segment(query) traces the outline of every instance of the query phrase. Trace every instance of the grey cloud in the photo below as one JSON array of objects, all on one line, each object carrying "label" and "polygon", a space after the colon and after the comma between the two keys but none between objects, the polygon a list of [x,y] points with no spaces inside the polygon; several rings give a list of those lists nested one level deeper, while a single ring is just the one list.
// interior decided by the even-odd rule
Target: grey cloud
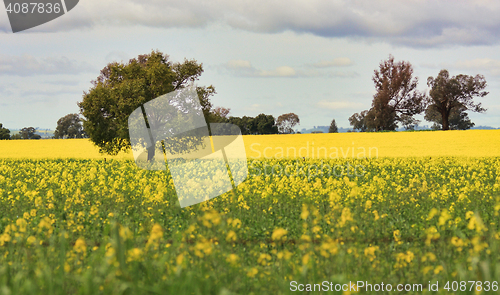
[{"label": "grey cloud", "polygon": [[128,62],[130,58],[128,54],[122,51],[118,50],[114,50],[107,54],[105,58],[106,62],[124,62],[124,63]]},{"label": "grey cloud", "polygon": [[52,89],[30,89],[23,91],[19,92],[19,97],[25,97],[34,96],[41,97],[39,96],[53,97],[59,95],[69,94],[73,94],[78,93],[74,89],[63,87],[57,89],[56,88]]},{"label": "grey cloud", "polygon": [[477,71],[483,74],[488,74],[494,76],[500,76],[500,60],[496,60],[487,58],[483,58],[481,59],[465,60],[461,60],[452,65],[452,68],[467,70],[472,70]]},{"label": "grey cloud", "polygon": [[0,56],[0,75],[30,76],[41,75],[45,75],[68,74],[73,75],[94,70],[92,66],[85,62],[79,63],[75,60],[71,60],[65,57],[54,57],[40,58],[25,54],[20,56]]},{"label": "grey cloud", "polygon": [[[234,28],[263,33],[275,33],[289,30],[299,33],[307,33],[330,38],[346,37],[388,42],[394,44],[417,47],[431,47],[451,45],[473,45],[498,43],[500,38],[500,2],[493,0],[476,1],[472,0],[453,1],[441,0],[411,0],[407,1],[391,0],[384,1],[344,0],[335,1],[321,0],[304,1],[296,0],[247,0],[239,1],[229,0],[213,1],[179,0],[162,1],[158,0],[116,0],[106,1],[88,0],[83,1],[65,16],[41,26],[32,29],[32,31],[59,31],[90,27],[97,25],[141,25],[155,27],[202,27],[212,23],[222,23]],[[0,26],[0,30],[5,31],[5,20]]]},{"label": "grey cloud", "polygon": [[81,81],[77,80],[65,80],[62,79],[58,80],[51,80],[45,81],[45,83],[53,85],[57,85],[72,86],[77,86],[81,84]]},{"label": "grey cloud", "polygon": [[445,62],[437,64],[435,63],[423,63],[419,65],[425,68],[436,69],[447,69],[452,71],[451,75],[455,75],[454,71],[464,71],[477,72],[475,73],[468,73],[473,75],[478,74],[488,75],[495,76],[500,76],[500,60],[496,59],[486,58],[476,58],[478,59],[464,60],[460,60],[453,62]]}]

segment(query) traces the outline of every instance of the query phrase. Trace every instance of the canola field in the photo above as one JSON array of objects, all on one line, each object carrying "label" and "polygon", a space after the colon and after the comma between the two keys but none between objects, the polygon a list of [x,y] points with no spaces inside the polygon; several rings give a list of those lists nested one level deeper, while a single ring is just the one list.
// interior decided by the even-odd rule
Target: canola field
[{"label": "canola field", "polygon": [[[244,136],[249,168],[249,178],[233,191],[203,203],[180,209],[169,171],[149,171],[137,169],[129,153],[113,157],[99,155],[95,148],[84,140],[0,141],[0,294],[357,294],[499,294],[500,266],[500,131],[457,131],[452,132],[425,132],[297,135],[293,136]],[[361,282],[370,287],[352,288]]]}]

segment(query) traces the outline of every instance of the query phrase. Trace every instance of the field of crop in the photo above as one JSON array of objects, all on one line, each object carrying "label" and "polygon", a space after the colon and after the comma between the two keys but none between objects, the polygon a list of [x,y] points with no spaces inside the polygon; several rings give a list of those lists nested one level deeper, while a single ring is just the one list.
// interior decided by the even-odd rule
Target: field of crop
[{"label": "field of crop", "polygon": [[[288,294],[297,284],[319,284],[325,291],[324,281],[332,282],[328,288],[361,281],[376,284],[391,284],[394,292],[398,284],[422,284],[424,289],[404,292],[408,294],[451,294],[466,290],[460,294],[498,294],[500,275],[500,131],[485,132],[452,132],[458,140],[438,149],[444,133],[420,132],[341,135],[333,142],[331,135],[281,136],[282,141],[270,136],[244,138],[248,156],[249,178],[233,191],[206,202],[183,209],[179,207],[171,176],[168,172],[139,170],[126,155],[104,161],[91,146],[86,151],[81,140],[23,141],[0,142],[0,288],[0,294]],[[41,149],[36,144],[51,146],[50,153],[65,157],[22,155],[20,146],[30,144],[34,154]],[[297,151],[309,143],[310,156],[279,154],[294,146]],[[68,155],[75,151],[53,148],[60,144],[70,146],[78,143],[82,157]],[[315,158],[312,148],[312,141],[316,147],[327,147],[328,153]],[[439,282],[439,292],[427,292],[427,286]],[[378,157],[367,155],[368,147],[378,147]],[[19,146],[16,151],[6,149],[7,144]],[[356,153],[346,154],[347,147],[356,148]],[[366,147],[365,157],[360,156],[360,147]],[[384,146],[394,150],[392,158]],[[360,293],[376,293],[360,288]],[[400,136],[416,139],[403,141]],[[449,280],[449,290],[443,289]],[[336,293],[350,294],[349,290]]]}]

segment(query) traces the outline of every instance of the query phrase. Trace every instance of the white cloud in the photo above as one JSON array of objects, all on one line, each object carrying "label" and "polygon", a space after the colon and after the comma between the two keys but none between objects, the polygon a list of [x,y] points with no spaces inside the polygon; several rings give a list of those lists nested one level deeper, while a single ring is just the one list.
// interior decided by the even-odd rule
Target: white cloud
[{"label": "white cloud", "polygon": [[227,64],[228,67],[231,68],[235,69],[240,68],[252,68],[251,64],[249,61],[243,60],[230,60]]},{"label": "white cloud", "polygon": [[363,107],[362,103],[353,102],[339,101],[334,101],[322,100],[317,103],[317,106],[321,108],[329,109],[333,110],[344,109],[359,109]]},{"label": "white cloud", "polygon": [[258,72],[259,76],[272,77],[292,77],[296,76],[296,72],[292,67],[286,66],[280,66],[273,70],[269,71],[263,70]]},{"label": "white cloud", "polygon": [[[338,77],[357,77],[358,73],[351,71],[327,71],[321,70],[331,66],[325,65],[321,62],[318,62],[323,66],[317,66],[311,70],[309,65],[303,66],[298,69],[290,66],[280,66],[271,70],[254,68],[248,60],[231,60],[221,67],[234,75],[246,77],[267,77],[271,78],[276,77],[287,77],[291,78],[296,77],[308,78],[319,77],[331,78]],[[347,62],[344,58],[343,60],[331,61],[329,62],[335,62],[335,64],[347,64]]]},{"label": "white cloud", "polygon": [[332,67],[338,67],[349,66],[353,64],[353,62],[348,58],[342,57],[344,58],[336,58],[332,60],[323,60],[316,63],[312,64],[313,67],[321,68]]},{"label": "white cloud", "polygon": [[260,104],[253,104],[251,105],[247,108],[246,109],[250,110],[248,111],[260,112],[264,110],[264,106],[263,106]]},{"label": "white cloud", "polygon": [[296,73],[295,69],[289,66],[281,66],[276,68],[272,70],[264,70],[258,69],[252,66],[250,62],[246,60],[231,60],[225,64],[224,67],[229,70],[234,74],[241,76],[252,77],[295,77],[297,73]]}]

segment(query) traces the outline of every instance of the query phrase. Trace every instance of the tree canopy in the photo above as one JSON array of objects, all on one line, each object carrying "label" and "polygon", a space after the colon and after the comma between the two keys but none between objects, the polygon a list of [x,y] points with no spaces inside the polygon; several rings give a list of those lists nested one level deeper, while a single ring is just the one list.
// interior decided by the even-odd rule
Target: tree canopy
[{"label": "tree canopy", "polygon": [[278,128],[279,133],[291,134],[295,132],[293,129],[296,125],[300,123],[300,120],[298,116],[294,113],[288,113],[279,116],[276,122],[276,124]]},{"label": "tree canopy", "polygon": [[[470,119],[465,111],[465,108],[455,108],[451,110],[449,118],[449,130],[466,130],[471,128],[475,125]],[[431,128],[435,130],[442,130],[442,116],[438,110],[435,105],[431,105],[426,109],[425,116],[426,120],[434,123]]]},{"label": "tree canopy", "polygon": [[418,80],[413,74],[413,67],[409,62],[403,61],[395,62],[394,58],[391,54],[388,59],[379,63],[379,69],[374,70],[374,75],[372,79],[375,85],[376,90],[370,111],[368,118],[373,117],[370,121],[368,125],[372,124],[374,129],[378,131],[383,130],[396,130],[398,122],[405,124],[409,122],[414,122],[413,116],[422,113],[425,108],[425,95],[417,90]]},{"label": "tree canopy", "polygon": [[6,128],[3,127],[2,123],[0,123],[0,140],[5,140],[10,139],[10,130]]},{"label": "tree canopy", "polygon": [[441,70],[436,78],[428,77],[427,84],[431,89],[429,94],[428,103],[430,108],[429,112],[436,112],[440,114],[441,118],[437,123],[441,124],[443,130],[450,130],[450,117],[454,112],[456,116],[463,116],[463,120],[467,120],[462,113],[468,110],[476,112],[484,112],[487,110],[482,107],[481,103],[474,103],[474,97],[484,97],[489,93],[484,90],[487,85],[484,76],[480,75],[472,76],[460,74],[456,76],[450,77],[449,72],[445,69]]},{"label": "tree canopy", "polygon": [[400,123],[407,130],[414,130],[419,122],[413,116],[422,113],[425,109],[425,119],[434,123],[433,129],[439,128],[444,130],[455,129],[468,129],[475,125],[470,120],[466,111],[483,112],[487,111],[480,104],[475,102],[473,98],[486,96],[488,92],[484,91],[486,84],[484,76],[480,75],[473,76],[465,75],[450,76],[447,70],[441,70],[436,78],[431,77],[427,78],[427,84],[430,89],[429,96],[417,90],[418,79],[412,77],[413,73],[412,65],[408,62],[394,62],[394,57],[390,55],[388,59],[380,63],[379,68],[375,70],[372,79],[375,84],[376,92],[373,99],[371,109],[356,113],[349,117],[349,122],[353,130],[370,131],[395,130]]},{"label": "tree canopy", "polygon": [[368,130],[367,121],[367,116],[368,112],[369,111],[365,110],[359,113],[355,113],[348,119],[350,124],[353,128],[353,130],[359,130],[360,132],[371,131],[373,130]]},{"label": "tree canopy", "polygon": [[35,135],[36,129],[33,127],[23,127],[19,133],[20,134],[22,139],[40,139],[41,137],[40,135],[36,134]]},{"label": "tree canopy", "polygon": [[335,119],[333,119],[330,125],[329,129],[329,133],[338,133],[338,127],[337,127]]},{"label": "tree canopy", "polygon": [[[203,67],[194,60],[185,60],[181,63],[175,63],[169,60],[169,56],[158,51],[153,51],[148,54],[140,55],[136,58],[130,59],[127,64],[115,62],[110,63],[103,68],[96,80],[92,81],[93,86],[88,91],[84,93],[82,102],[78,103],[81,113],[84,117],[83,126],[91,141],[99,147],[101,152],[113,155],[130,148],[130,141],[128,129],[128,117],[136,109],[145,103],[162,95],[184,87],[197,80],[203,72]],[[198,95],[205,115],[209,113],[212,106],[208,98],[215,93],[215,89],[212,85],[207,87],[197,87]]]},{"label": "tree canopy", "polygon": [[54,133],[54,138],[58,139],[59,138],[83,138],[85,135],[79,114],[73,113],[74,114],[69,114],[61,118],[57,121],[57,125],[56,129]]},{"label": "tree canopy", "polygon": [[254,117],[245,116],[241,117],[234,117],[232,116],[223,121],[225,123],[230,123],[236,125],[240,128],[242,134],[245,135],[268,134],[278,134],[278,128],[276,125],[274,116],[261,113],[258,116]]}]

